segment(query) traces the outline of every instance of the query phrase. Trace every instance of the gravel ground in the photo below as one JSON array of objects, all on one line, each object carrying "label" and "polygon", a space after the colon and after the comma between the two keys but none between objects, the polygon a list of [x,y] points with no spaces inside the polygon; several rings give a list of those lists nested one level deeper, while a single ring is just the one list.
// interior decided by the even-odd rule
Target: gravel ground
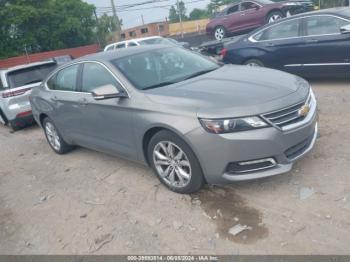
[{"label": "gravel ground", "polygon": [[[36,125],[14,133],[6,127],[0,126],[0,254],[191,254],[350,254],[350,134],[350,86],[348,81],[314,81],[313,86],[319,103],[320,117],[320,136],[313,151],[303,159],[297,162],[292,172],[283,175],[256,181],[238,183],[223,187],[207,187],[196,195],[179,195],[171,192],[163,187],[149,169],[131,162],[101,153],[79,148],[64,156],[55,155],[47,144],[42,131]],[[229,229],[238,223],[251,227],[235,236],[228,234]]]}]

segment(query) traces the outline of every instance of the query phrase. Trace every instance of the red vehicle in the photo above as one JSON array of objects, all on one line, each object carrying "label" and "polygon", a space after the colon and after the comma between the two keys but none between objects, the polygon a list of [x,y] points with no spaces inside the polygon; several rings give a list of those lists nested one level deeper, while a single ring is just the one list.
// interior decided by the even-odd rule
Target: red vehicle
[{"label": "red vehicle", "polygon": [[221,40],[228,35],[234,33],[252,30],[268,23],[271,23],[286,16],[298,13],[314,10],[314,6],[312,2],[308,0],[302,0],[279,2],[273,2],[269,0],[256,0],[252,1],[243,1],[231,5],[222,11],[218,13],[211,19],[206,28],[207,34],[213,36],[218,40]]}]

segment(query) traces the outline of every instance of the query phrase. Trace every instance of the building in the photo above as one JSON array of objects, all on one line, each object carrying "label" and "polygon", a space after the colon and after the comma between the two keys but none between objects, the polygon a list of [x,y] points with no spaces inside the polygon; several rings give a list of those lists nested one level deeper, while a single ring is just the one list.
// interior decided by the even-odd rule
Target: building
[{"label": "building", "polygon": [[121,35],[121,39],[124,40],[129,40],[129,39],[145,37],[152,36],[168,36],[169,34],[169,25],[167,21],[163,22],[156,22],[142,25],[127,29],[122,31]]}]

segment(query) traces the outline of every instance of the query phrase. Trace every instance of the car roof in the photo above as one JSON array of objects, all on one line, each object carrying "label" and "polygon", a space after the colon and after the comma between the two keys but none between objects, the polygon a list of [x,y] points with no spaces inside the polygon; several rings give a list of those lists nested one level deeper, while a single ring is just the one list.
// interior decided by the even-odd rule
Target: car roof
[{"label": "car roof", "polygon": [[111,46],[125,43],[133,42],[137,41],[136,42],[145,40],[152,39],[163,38],[160,36],[151,36],[149,37],[137,38],[121,41],[109,44],[104,48]]},{"label": "car roof", "polygon": [[38,66],[51,63],[55,63],[55,61],[53,60],[45,60],[47,61],[42,61],[38,62],[30,63],[16,66],[7,68],[8,69],[2,69],[2,71],[6,71],[6,72],[18,70],[24,69],[36,66]]},{"label": "car roof", "polygon": [[[315,11],[307,12],[299,14],[289,17],[283,20],[290,19],[300,17],[316,15],[324,14],[333,15],[344,15],[344,11],[350,10],[350,8],[348,7],[337,7],[333,8],[325,9]],[[345,16],[347,16],[346,14]]]},{"label": "car roof", "polygon": [[327,15],[336,15],[350,19],[349,15],[344,11],[350,11],[350,7],[335,7],[337,8],[332,8],[315,11],[307,12],[291,16],[286,18],[280,19],[273,23],[269,24],[267,24],[254,30],[247,35],[248,37],[251,36],[255,35],[256,33],[266,29],[267,28],[275,26],[273,25],[277,25],[280,23],[298,18],[306,17],[308,16]]},{"label": "car roof", "polygon": [[[107,52],[101,52],[85,56],[79,58],[74,60],[73,63],[77,61],[85,61],[94,60],[101,61],[99,60],[105,61],[109,61],[124,57],[133,55],[149,51],[158,50],[164,48],[169,48],[169,46],[169,45],[156,44],[154,45],[136,46],[132,48],[126,48],[115,50],[114,50]],[[171,46],[170,45],[171,48],[175,48],[177,47]]]}]

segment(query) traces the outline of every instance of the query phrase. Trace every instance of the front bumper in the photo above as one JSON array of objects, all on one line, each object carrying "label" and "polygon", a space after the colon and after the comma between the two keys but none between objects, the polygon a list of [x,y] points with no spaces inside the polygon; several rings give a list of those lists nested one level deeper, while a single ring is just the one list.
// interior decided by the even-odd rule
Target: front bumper
[{"label": "front bumper", "polygon": [[[297,128],[287,131],[282,131],[275,127],[271,127],[243,132],[224,134],[219,135],[208,133],[201,127],[187,134],[188,141],[191,141],[192,147],[201,165],[205,177],[208,183],[213,184],[223,184],[236,181],[248,180],[267,177],[285,173],[291,170],[293,162],[307,154],[314,146],[318,133],[316,106],[310,121]],[[251,161],[269,158],[274,160],[275,164],[271,167],[250,172],[235,173],[229,172],[228,167],[231,163],[240,163],[246,161]]]}]

